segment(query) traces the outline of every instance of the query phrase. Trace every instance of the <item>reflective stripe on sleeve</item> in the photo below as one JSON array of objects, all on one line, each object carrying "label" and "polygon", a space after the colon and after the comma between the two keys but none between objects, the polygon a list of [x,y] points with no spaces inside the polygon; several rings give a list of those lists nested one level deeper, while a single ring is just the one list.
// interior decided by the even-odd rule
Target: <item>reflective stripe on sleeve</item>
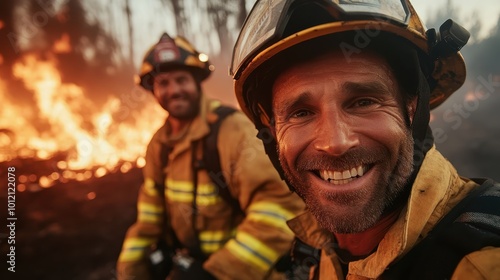
[{"label": "reflective stripe on sleeve", "polygon": [[293,213],[282,207],[278,204],[269,202],[258,202],[251,205],[248,210],[248,214],[247,219],[252,221],[261,222],[281,229],[290,234],[294,234],[293,233],[285,222],[295,217]]},{"label": "reflective stripe on sleeve", "polygon": [[235,238],[229,241],[226,246],[229,252],[230,252],[238,258],[245,262],[250,263],[257,267],[263,271],[267,271],[279,256],[279,254],[275,251],[259,240],[252,236],[246,233],[242,232],[238,232]]},{"label": "reflective stripe on sleeve", "polygon": [[154,239],[148,238],[127,238],[124,243],[122,250],[119,256],[119,261],[135,261],[143,258],[147,250],[150,248],[154,241]]},{"label": "reflective stripe on sleeve", "polygon": [[138,205],[138,221],[141,222],[151,223],[158,224],[160,223],[162,218],[163,212],[162,206],[156,206],[158,205],[143,202],[139,202]]},{"label": "reflective stripe on sleeve", "polygon": [[222,248],[228,240],[234,237],[235,229],[230,232],[220,231],[204,231],[200,232],[199,237],[201,248],[204,253],[210,254],[215,252]]},{"label": "reflective stripe on sleeve", "polygon": [[145,178],[144,183],[144,189],[147,195],[152,196],[157,196],[158,194],[156,189],[155,188],[155,183],[153,179],[149,178]]}]

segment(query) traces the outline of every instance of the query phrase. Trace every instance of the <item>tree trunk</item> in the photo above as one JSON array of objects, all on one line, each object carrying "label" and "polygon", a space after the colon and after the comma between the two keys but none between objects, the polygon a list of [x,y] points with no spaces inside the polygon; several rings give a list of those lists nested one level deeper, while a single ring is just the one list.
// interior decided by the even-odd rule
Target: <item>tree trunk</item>
[{"label": "tree trunk", "polygon": [[128,27],[129,45],[129,62],[132,66],[133,65],[134,55],[134,34],[133,30],[132,13],[130,7],[130,0],[126,0],[126,5],[125,10],[127,18]]}]

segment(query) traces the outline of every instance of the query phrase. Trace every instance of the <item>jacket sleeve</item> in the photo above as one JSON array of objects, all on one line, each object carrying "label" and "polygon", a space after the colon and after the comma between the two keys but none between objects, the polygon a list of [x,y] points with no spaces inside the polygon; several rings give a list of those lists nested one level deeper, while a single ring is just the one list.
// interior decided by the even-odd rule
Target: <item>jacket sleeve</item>
[{"label": "jacket sleeve", "polygon": [[285,222],[293,218],[304,210],[304,205],[302,201],[296,194],[291,192],[279,176],[264,151],[262,143],[256,136],[257,132],[249,119],[239,111],[225,119],[221,126],[218,138],[218,146],[222,169],[232,195],[238,199],[240,205],[246,216],[242,223],[238,226],[235,237],[227,242],[222,249],[212,254],[204,264],[204,268],[219,279],[265,279],[273,273],[271,269],[280,256],[284,255],[289,250],[293,238],[293,234]]},{"label": "jacket sleeve", "polygon": [[127,231],[117,263],[117,280],[134,279],[150,279],[147,261],[152,245],[156,243],[161,233],[161,226],[163,223],[163,206],[160,195],[155,187],[155,182],[159,183],[161,176],[156,173],[161,171],[158,162],[155,157],[159,155],[157,149],[158,145],[152,141],[148,146],[146,157],[146,164],[143,170],[144,178],[144,182],[140,188],[137,203],[137,217],[136,221]]}]

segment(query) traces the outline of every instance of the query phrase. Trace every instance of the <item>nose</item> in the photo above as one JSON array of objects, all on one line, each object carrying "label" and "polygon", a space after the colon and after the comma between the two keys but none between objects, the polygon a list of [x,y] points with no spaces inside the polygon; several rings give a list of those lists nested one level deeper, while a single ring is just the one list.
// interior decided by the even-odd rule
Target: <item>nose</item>
[{"label": "nose", "polygon": [[322,115],[316,129],[316,133],[317,137],[314,141],[314,148],[318,151],[326,153],[333,156],[340,156],[350,149],[360,144],[359,136],[354,129],[354,124],[350,121],[348,116],[346,116],[339,112],[327,112]]},{"label": "nose", "polygon": [[179,84],[176,82],[171,82],[167,85],[165,86],[164,91],[166,95],[170,97],[174,95],[179,93],[181,88]]},{"label": "nose", "polygon": [[181,87],[178,82],[177,83],[174,79],[168,78],[156,78],[155,83],[154,90],[161,96],[166,97],[170,97],[175,94],[179,92]]}]

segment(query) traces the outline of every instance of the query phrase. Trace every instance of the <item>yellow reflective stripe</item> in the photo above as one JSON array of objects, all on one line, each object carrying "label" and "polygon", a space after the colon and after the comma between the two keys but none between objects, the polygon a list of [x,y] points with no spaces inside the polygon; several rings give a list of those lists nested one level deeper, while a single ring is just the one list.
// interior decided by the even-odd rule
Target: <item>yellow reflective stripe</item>
[{"label": "yellow reflective stripe", "polygon": [[258,202],[251,205],[248,210],[248,214],[247,218],[252,221],[261,222],[281,229],[290,234],[294,234],[287,225],[286,222],[294,217],[295,215],[289,211],[278,204],[269,202]]},{"label": "yellow reflective stripe", "polygon": [[124,242],[122,250],[119,256],[119,261],[135,261],[141,259],[144,255],[146,251],[153,243],[155,239],[149,238],[127,238]]},{"label": "yellow reflective stripe", "polygon": [[169,178],[166,182],[167,186],[168,189],[177,192],[181,192],[192,193],[193,191],[193,185],[191,181],[179,181],[173,180]]},{"label": "yellow reflective stripe", "polygon": [[173,190],[169,189],[167,189],[166,192],[166,194],[169,200],[177,202],[189,203],[192,202],[193,198],[193,197],[192,193],[185,193],[177,192]]},{"label": "yellow reflective stripe", "polygon": [[207,254],[211,254],[219,250],[223,247],[224,243],[201,243],[200,245],[202,252]]},{"label": "yellow reflective stripe", "polygon": [[259,211],[273,213],[276,215],[281,216],[283,220],[287,221],[295,217],[295,214],[294,214],[281,206],[280,204],[264,201],[260,202],[258,202],[254,203],[250,206],[248,211]]},{"label": "yellow reflective stripe", "polygon": [[220,203],[221,199],[219,196],[212,196],[206,197],[208,196],[202,196],[198,195],[197,198],[197,204],[201,206],[205,206],[214,205]]},{"label": "yellow reflective stripe", "polygon": [[183,181],[176,181],[169,179],[167,179],[166,184],[166,194],[169,200],[177,202],[189,203],[192,202],[193,196],[193,187],[191,182]]},{"label": "yellow reflective stripe", "polygon": [[231,232],[221,231],[204,231],[200,232],[199,236],[200,244],[202,251],[209,254],[219,250],[223,247],[226,242],[234,236],[235,231],[234,228]]},{"label": "yellow reflective stripe", "polygon": [[163,210],[161,206],[159,206],[152,204],[143,202],[139,202],[138,205],[138,221],[142,222],[157,223],[161,220],[163,214]]},{"label": "yellow reflective stripe", "polygon": [[147,195],[151,196],[155,196],[158,195],[156,190],[155,187],[155,183],[153,179],[149,178],[145,178],[144,183],[144,189]]},{"label": "yellow reflective stripe", "polygon": [[247,217],[248,220],[257,222],[272,226],[276,228],[278,228],[291,235],[293,235],[293,233],[286,223],[282,219],[278,219],[274,217],[267,215],[262,215],[255,213],[250,213]]},{"label": "yellow reflective stripe", "polygon": [[[179,192],[193,193],[193,185],[191,181],[180,181],[169,179],[167,181],[167,188]],[[216,186],[212,183],[211,182],[209,183],[199,183],[198,186],[197,192],[200,194],[205,196],[216,195],[218,194],[218,190]]]},{"label": "yellow reflective stripe", "polygon": [[252,236],[246,233],[242,232],[238,232],[235,239],[230,240],[227,244],[226,247],[232,254],[244,261],[252,264],[264,271],[267,271],[274,262],[278,259],[279,255],[276,251],[270,248],[259,240]]},{"label": "yellow reflective stripe", "polygon": [[220,230],[221,231],[204,231],[200,232],[199,237],[200,241],[209,241],[218,240],[218,241],[222,240],[227,237],[228,233]]},{"label": "yellow reflective stripe", "polygon": [[[187,203],[192,202],[193,196],[193,185],[191,181],[177,181],[169,179],[167,181],[166,196],[172,201]],[[221,199],[218,195],[218,191],[215,185],[211,183],[207,183],[205,184],[199,184],[197,191],[197,204],[201,206],[207,206],[215,204],[220,203]]]}]

